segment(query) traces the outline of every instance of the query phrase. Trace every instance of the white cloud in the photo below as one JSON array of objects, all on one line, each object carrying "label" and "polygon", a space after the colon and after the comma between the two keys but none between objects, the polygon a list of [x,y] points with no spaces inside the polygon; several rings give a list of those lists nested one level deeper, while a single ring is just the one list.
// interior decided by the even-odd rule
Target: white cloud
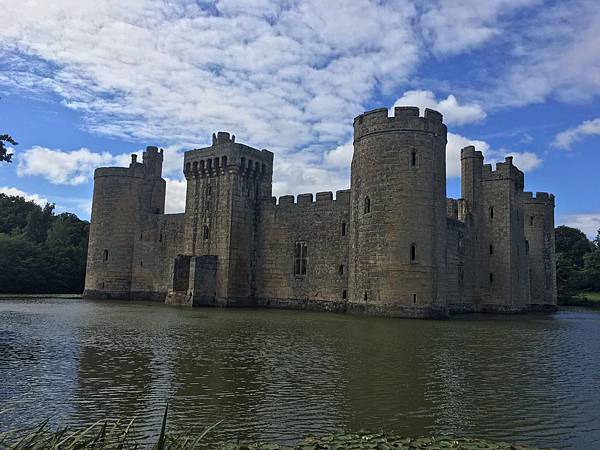
[{"label": "white cloud", "polygon": [[574,214],[561,216],[558,221],[558,223],[567,225],[567,226],[580,229],[591,239],[595,239],[600,229],[600,213],[585,213],[581,214]]},{"label": "white cloud", "polygon": [[429,108],[437,111],[443,114],[444,118],[444,123],[451,125],[461,125],[482,120],[486,117],[486,114],[480,105],[473,103],[460,105],[455,96],[451,94],[445,99],[437,100],[435,95],[432,91],[424,90],[412,90],[406,92],[395,102],[394,106],[418,106],[423,110]]},{"label": "white cloud", "polygon": [[35,146],[19,154],[17,172],[18,176],[40,176],[54,184],[80,185],[89,181],[95,168],[108,165],[125,165],[128,161],[129,155],[112,156],[109,152],[98,153],[85,148],[72,151],[64,151],[57,149],[51,149],[39,146]]},{"label": "white cloud", "polygon": [[352,160],[353,154],[353,144],[352,139],[344,144],[340,145],[334,149],[330,151],[325,153],[325,159],[326,163],[334,167],[342,168],[346,168],[350,166]]},{"label": "white cloud", "polygon": [[557,134],[552,144],[555,147],[567,150],[571,149],[571,145],[587,136],[594,135],[600,135],[600,118],[596,118],[596,119],[584,121],[579,125],[563,131]]},{"label": "white cloud", "polygon": [[[107,166],[128,166],[131,160],[131,154],[136,154],[141,163],[143,150],[115,155],[108,152],[96,152],[86,148],[70,151],[58,149],[51,149],[39,146],[35,146],[18,154],[17,174],[21,177],[26,176],[39,176],[54,184],[71,185],[80,185],[90,181],[96,168]],[[183,151],[181,146],[171,146],[164,149],[163,173],[167,175],[181,173],[183,165]]]},{"label": "white cloud", "polygon": [[173,179],[166,177],[166,194],[165,211],[167,214],[180,213],[184,212],[185,210],[187,182],[185,178],[177,179]]},{"label": "white cloud", "polygon": [[506,17],[512,12],[541,2],[541,0],[464,0],[457,2],[439,0],[431,2],[424,7],[424,12],[419,20],[422,31],[428,43],[432,45],[434,53],[445,55],[451,55],[475,48],[487,42],[493,38],[501,37],[503,32],[513,32]]},{"label": "white cloud", "polygon": [[11,196],[19,196],[24,198],[29,201],[33,201],[35,203],[43,207],[47,203],[49,203],[46,198],[42,197],[38,194],[33,194],[27,193],[19,189],[14,187],[2,186],[0,189],[0,193]]}]

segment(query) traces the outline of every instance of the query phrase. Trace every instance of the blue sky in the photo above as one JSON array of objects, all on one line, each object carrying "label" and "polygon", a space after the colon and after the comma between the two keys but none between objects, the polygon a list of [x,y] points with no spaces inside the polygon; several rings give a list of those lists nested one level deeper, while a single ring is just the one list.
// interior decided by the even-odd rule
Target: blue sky
[{"label": "blue sky", "polygon": [[221,129],[235,133],[238,141],[275,152],[274,192],[279,195],[349,188],[352,118],[366,110],[403,104],[435,108],[443,113],[450,133],[447,152],[448,196],[459,197],[459,150],[472,143],[492,162],[514,154],[515,162],[526,174],[526,190],[555,192],[557,199],[557,221],[584,229],[591,237],[600,226],[598,159],[600,143],[600,10],[596,1],[485,0],[439,1],[394,0],[312,1],[228,0],[219,1],[153,0],[42,1],[0,0],[0,7],[10,19],[0,30],[0,132],[9,132],[18,142],[13,163],[0,165],[0,191],[56,203],[58,211],[70,211],[89,219],[93,171],[96,166],[126,165],[130,154],[152,144],[165,148],[164,176],[167,180],[167,212],[177,212],[183,209],[185,186],[181,171],[182,151],[208,144],[212,133]]}]

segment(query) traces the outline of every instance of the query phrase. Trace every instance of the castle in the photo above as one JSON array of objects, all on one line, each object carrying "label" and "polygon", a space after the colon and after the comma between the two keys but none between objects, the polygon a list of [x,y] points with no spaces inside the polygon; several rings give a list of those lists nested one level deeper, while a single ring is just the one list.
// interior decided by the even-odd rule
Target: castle
[{"label": "castle", "polygon": [[554,195],[524,192],[524,176],[508,156],[493,169],[473,146],[461,151],[461,199],[446,199],[446,154],[447,130],[441,114],[427,108],[420,117],[418,107],[396,107],[391,118],[386,108],[367,112],[354,119],[354,151],[351,168],[351,189],[331,192],[272,198],[273,153],[238,143],[228,132],[213,134],[212,146],[185,152],[183,169],[187,182],[185,213],[164,215],[165,181],[161,176],[163,151],[148,146],[140,163],[134,154],[129,168],[98,168],[95,172],[87,272],[84,297],[153,300],[179,305],[264,306],[339,311],[403,317],[445,317],[452,312],[496,312],[509,313],[554,308],[557,300],[554,240]]}]

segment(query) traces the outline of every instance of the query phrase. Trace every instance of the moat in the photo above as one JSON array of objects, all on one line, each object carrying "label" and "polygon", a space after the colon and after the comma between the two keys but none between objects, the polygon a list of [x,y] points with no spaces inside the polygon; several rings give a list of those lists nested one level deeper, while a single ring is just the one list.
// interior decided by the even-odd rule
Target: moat
[{"label": "moat", "polygon": [[56,298],[1,299],[0,307],[0,431],[50,419],[53,424],[87,424],[98,419],[135,417],[140,434],[157,431],[165,404],[169,400],[171,429],[200,428],[224,420],[212,434],[212,439],[266,440],[280,442],[295,441],[308,434],[348,430],[388,431],[413,436],[446,433],[560,448],[600,448],[600,310],[569,309],[557,313],[502,317],[473,315],[445,321],[420,321],[279,310],[231,309],[179,309],[165,305]]}]

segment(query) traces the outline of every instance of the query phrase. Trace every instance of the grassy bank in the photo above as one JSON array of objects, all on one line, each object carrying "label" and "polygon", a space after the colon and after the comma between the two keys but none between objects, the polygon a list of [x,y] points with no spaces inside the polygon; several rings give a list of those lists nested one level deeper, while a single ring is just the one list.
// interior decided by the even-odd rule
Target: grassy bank
[{"label": "grassy bank", "polygon": [[15,450],[127,450],[135,449],[170,450],[212,449],[223,450],[309,450],[328,449],[332,450],[357,449],[404,449],[408,450],[427,449],[460,449],[465,450],[478,449],[483,450],[487,449],[524,450],[533,448],[506,443],[470,438],[441,437],[410,438],[388,434],[333,434],[320,437],[308,437],[292,446],[268,443],[260,443],[212,445],[206,443],[207,435],[214,426],[209,428],[198,434],[188,433],[172,434],[166,431],[166,413],[160,432],[154,443],[142,444],[131,436],[132,422],[95,423],[84,429],[72,430],[67,428],[57,431],[49,430],[47,422],[34,429],[10,432],[0,434],[0,449]]},{"label": "grassy bank", "polygon": [[594,307],[600,307],[600,292],[591,292],[583,291],[585,292],[580,292],[571,298],[562,301],[560,304],[564,306],[571,306]]}]

